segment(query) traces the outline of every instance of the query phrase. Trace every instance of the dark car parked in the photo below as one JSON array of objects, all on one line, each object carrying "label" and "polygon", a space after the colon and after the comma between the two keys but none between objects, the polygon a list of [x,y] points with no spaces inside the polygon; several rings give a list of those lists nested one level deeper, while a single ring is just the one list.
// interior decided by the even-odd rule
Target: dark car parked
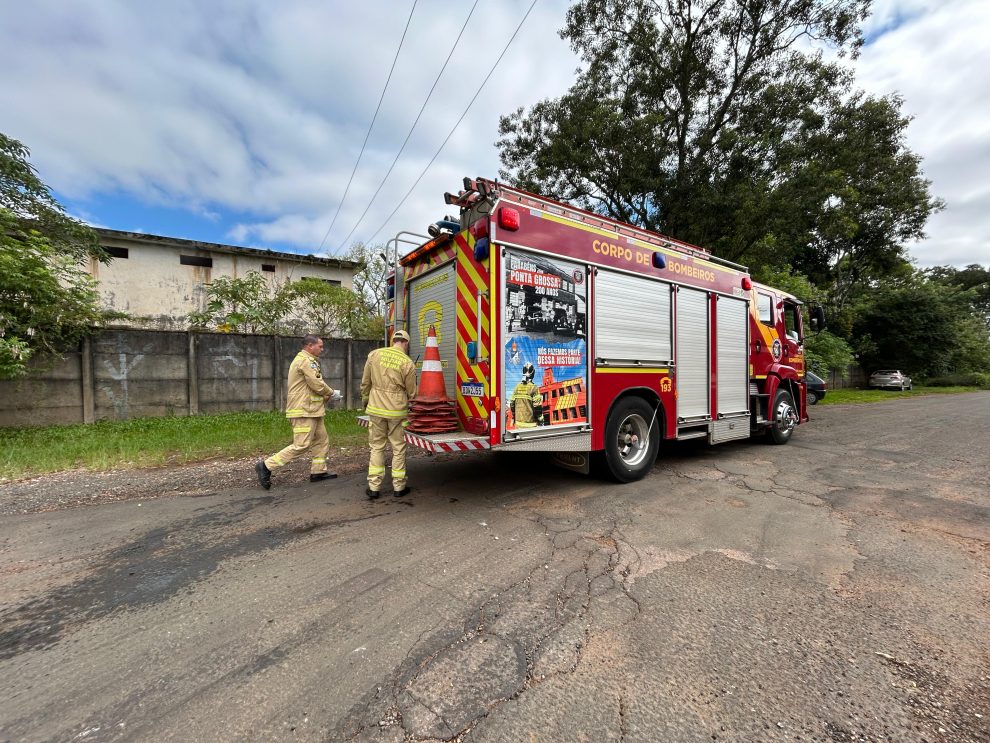
[{"label": "dark car parked", "polygon": [[806,373],[807,401],[809,405],[813,405],[825,397],[827,390],[827,385],[824,380],[808,370]]}]

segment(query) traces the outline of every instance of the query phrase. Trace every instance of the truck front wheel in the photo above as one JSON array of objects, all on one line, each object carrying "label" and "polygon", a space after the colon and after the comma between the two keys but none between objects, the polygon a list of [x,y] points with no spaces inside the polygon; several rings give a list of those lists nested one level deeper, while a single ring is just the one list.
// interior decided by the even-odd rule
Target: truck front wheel
[{"label": "truck front wheel", "polygon": [[787,443],[792,436],[797,419],[797,415],[791,394],[785,389],[778,389],[774,397],[774,401],[771,410],[772,416],[767,433],[767,437],[772,443],[780,445]]},{"label": "truck front wheel", "polygon": [[604,452],[599,453],[599,462],[605,465],[599,468],[605,474],[616,481],[624,483],[641,479],[652,468],[657,456],[660,440],[660,424],[657,411],[640,397],[628,397],[616,403],[606,423]]}]

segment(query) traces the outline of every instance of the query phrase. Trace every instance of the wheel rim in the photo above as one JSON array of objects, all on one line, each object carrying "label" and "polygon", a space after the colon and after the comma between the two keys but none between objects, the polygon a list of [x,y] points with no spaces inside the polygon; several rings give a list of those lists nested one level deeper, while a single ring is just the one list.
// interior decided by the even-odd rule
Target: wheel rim
[{"label": "wheel rim", "polygon": [[619,426],[616,441],[617,451],[621,460],[626,466],[633,468],[640,464],[646,458],[649,447],[649,434],[648,423],[641,415],[633,413],[623,419]]},{"label": "wheel rim", "polygon": [[796,417],[794,409],[789,399],[783,398],[777,403],[775,419],[777,428],[782,434],[789,435],[795,425],[795,421]]},{"label": "wheel rim", "polygon": [[809,404],[815,404],[817,401],[817,396],[814,392],[810,392],[807,397]]}]

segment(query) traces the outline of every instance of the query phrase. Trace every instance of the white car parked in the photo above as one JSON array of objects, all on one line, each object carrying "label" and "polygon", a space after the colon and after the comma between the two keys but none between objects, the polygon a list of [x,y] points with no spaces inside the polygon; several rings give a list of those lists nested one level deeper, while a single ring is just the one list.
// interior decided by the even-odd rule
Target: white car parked
[{"label": "white car parked", "polygon": [[880,370],[875,372],[869,377],[869,388],[909,390],[913,387],[911,378],[898,370]]}]

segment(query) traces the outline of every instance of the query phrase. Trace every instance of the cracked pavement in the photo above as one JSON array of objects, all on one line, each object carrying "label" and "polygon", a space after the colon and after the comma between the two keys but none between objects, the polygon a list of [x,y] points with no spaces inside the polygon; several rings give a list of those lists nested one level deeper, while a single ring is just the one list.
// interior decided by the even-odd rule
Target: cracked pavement
[{"label": "cracked pavement", "polygon": [[551,467],[540,455],[494,454],[417,458],[410,467],[412,498],[365,502],[359,473],[327,483],[291,482],[268,493],[240,484],[195,496],[152,497],[37,513],[9,509],[0,529],[0,694],[0,741],[235,740],[350,741],[897,741],[990,742],[990,392],[909,398],[865,406],[818,406],[786,447],[751,441],[718,446],[666,444],[650,476],[636,484],[611,485]]}]

